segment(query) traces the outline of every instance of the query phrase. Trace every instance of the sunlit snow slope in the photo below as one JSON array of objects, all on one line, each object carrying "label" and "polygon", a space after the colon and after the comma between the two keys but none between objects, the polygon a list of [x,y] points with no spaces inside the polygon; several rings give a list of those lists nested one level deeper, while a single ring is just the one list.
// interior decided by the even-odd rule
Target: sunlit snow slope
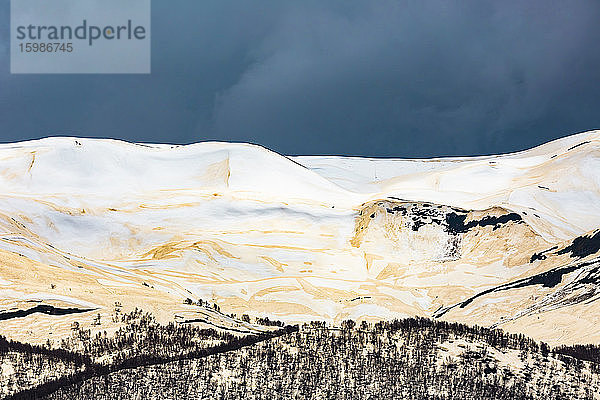
[{"label": "sunlit snow slope", "polygon": [[[421,160],[336,157],[285,157],[255,145],[208,142],[185,146],[133,144],[110,140],[59,138],[0,145],[0,309],[28,308],[32,301],[71,307],[87,307],[109,314],[115,302],[152,310],[164,320],[184,320],[196,312],[182,303],[185,298],[209,300],[219,305],[224,312],[269,317],[291,322],[319,319],[335,322],[348,318],[374,319],[422,315],[506,328],[558,344],[600,340],[600,309],[596,301],[600,270],[597,275],[600,242],[600,166],[600,132],[594,131],[564,138],[524,152],[497,156]],[[0,322],[0,334],[37,324],[28,336],[37,340],[58,322],[49,316],[36,316]]]}]

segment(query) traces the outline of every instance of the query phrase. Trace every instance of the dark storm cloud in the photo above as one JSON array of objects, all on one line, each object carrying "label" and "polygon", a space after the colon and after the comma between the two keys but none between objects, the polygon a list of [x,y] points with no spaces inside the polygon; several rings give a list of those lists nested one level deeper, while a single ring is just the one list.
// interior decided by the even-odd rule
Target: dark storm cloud
[{"label": "dark storm cloud", "polygon": [[[174,2],[154,0],[152,25],[153,59],[151,76],[99,76],[8,75],[8,25],[0,27],[0,51],[3,61],[0,72],[0,122],[4,142],[56,134],[109,137],[135,141],[184,143],[208,139],[255,142],[287,154],[354,154],[378,156],[405,156],[466,155],[518,150],[565,135],[600,127],[600,102],[599,2],[558,2],[447,2],[365,1],[241,2]],[[8,21],[8,8],[3,6],[0,17]]]}]

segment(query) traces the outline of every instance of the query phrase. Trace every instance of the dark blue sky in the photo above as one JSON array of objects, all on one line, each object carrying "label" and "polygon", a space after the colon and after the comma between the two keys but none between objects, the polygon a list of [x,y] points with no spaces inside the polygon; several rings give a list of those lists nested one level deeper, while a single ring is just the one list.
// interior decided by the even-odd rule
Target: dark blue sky
[{"label": "dark blue sky", "polygon": [[256,142],[284,154],[333,154],[412,157],[485,154],[521,150],[569,134],[600,128],[600,2],[596,1],[326,1],[214,1],[154,0],[152,23],[152,75],[9,75],[9,1],[0,0],[0,140],[6,142],[56,135],[121,138],[128,141],[186,143],[207,140]]}]

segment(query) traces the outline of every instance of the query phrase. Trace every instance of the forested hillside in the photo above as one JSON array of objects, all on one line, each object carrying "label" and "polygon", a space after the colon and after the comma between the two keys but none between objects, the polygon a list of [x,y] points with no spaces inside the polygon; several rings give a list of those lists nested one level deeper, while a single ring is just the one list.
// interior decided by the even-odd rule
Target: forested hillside
[{"label": "forested hillside", "polygon": [[69,399],[175,399],[424,399],[596,399],[600,390],[599,364],[581,359],[598,360],[598,347],[563,347],[553,350],[522,335],[509,335],[501,331],[418,318],[355,326],[353,321],[346,321],[341,327],[331,328],[320,322],[302,325],[297,332],[291,329],[280,336],[228,351],[153,365],[124,369],[94,377],[62,388],[46,397],[50,400]]}]

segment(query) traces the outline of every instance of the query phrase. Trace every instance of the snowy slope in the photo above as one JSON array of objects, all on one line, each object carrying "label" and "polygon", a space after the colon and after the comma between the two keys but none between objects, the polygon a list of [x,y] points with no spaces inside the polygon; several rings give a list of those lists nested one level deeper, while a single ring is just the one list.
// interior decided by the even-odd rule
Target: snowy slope
[{"label": "snowy slope", "polygon": [[529,150],[510,154],[467,158],[415,159],[378,159],[335,157],[294,157],[293,159],[333,182],[351,191],[370,194],[374,198],[393,196],[404,199],[435,202],[467,208],[482,209],[498,206],[521,212],[538,213],[551,228],[538,224],[534,218],[528,218],[528,222],[538,226],[540,232],[550,238],[566,239],[573,235],[580,235],[600,226],[600,146],[600,131],[592,131],[566,137]]},{"label": "snowy slope", "polygon": [[[574,262],[570,255],[556,254],[532,263],[531,256],[557,246],[565,247],[575,238],[600,227],[600,132],[594,131],[564,138],[527,151],[497,156],[420,160],[337,157],[285,157],[256,145],[209,142],[183,146],[134,144],[111,140],[56,138],[0,145],[0,260],[7,266],[0,269],[0,297],[5,308],[22,306],[21,302],[33,300],[95,305],[106,309],[117,300],[125,304],[141,303],[165,313],[165,320],[178,315],[182,299],[189,297],[214,301],[230,312],[265,315],[294,322],[318,318],[336,322],[346,318],[390,318],[408,315],[433,315],[436,310],[465,300],[479,292]],[[20,264],[34,272],[25,282],[20,276]],[[496,319],[511,312],[511,307],[491,313]],[[518,296],[530,296],[538,289],[531,287]],[[18,325],[4,323],[0,329],[17,329]],[[52,278],[64,283],[50,288]],[[70,283],[83,279],[81,286]]]}]

